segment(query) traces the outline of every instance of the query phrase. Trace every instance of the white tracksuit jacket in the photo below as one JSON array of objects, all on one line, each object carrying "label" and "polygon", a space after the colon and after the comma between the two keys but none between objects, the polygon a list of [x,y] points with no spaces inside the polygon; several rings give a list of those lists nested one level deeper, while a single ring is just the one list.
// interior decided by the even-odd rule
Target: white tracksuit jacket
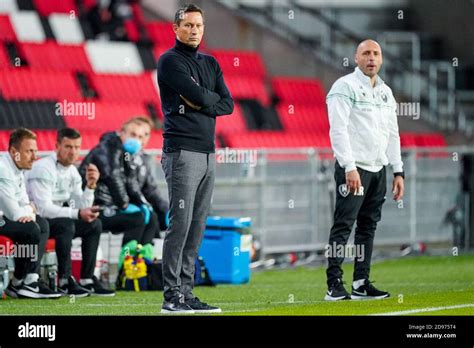
[{"label": "white tracksuit jacket", "polygon": [[391,90],[378,75],[374,88],[370,82],[370,78],[362,73],[357,66],[354,72],[338,79],[333,85],[326,98],[329,116],[331,145],[336,158],[341,167],[345,168],[346,173],[359,167],[372,172],[377,172],[389,163],[392,167],[394,172],[403,172],[403,163],[401,159],[400,142],[396,111],[396,103]]}]

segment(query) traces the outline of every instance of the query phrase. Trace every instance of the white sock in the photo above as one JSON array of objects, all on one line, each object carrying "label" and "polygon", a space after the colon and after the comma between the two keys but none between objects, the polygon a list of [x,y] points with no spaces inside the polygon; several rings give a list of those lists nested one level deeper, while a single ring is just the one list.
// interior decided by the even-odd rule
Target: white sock
[{"label": "white sock", "polygon": [[14,276],[12,279],[12,282],[13,286],[17,287],[21,285],[23,282],[23,280],[15,278]]},{"label": "white sock", "polygon": [[83,286],[90,284],[93,284],[93,280],[90,278],[86,278],[88,279],[80,279],[80,285]]},{"label": "white sock", "polygon": [[59,279],[59,286],[62,287],[67,284],[68,284],[68,279],[66,278],[63,278]]},{"label": "white sock", "polygon": [[31,273],[27,274],[24,280],[25,285],[26,284],[30,284],[38,281],[39,277],[40,276],[36,273]]},{"label": "white sock", "polygon": [[360,279],[353,282],[353,288],[355,289],[357,289],[361,286],[365,284],[365,279]]}]

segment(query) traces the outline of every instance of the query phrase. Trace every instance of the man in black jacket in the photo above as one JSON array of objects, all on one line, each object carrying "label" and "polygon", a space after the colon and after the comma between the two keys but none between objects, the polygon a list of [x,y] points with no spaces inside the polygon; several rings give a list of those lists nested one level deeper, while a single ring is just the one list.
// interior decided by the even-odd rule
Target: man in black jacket
[{"label": "man in black jacket", "polygon": [[150,139],[152,130],[154,125],[149,117],[141,116],[134,117],[134,119],[145,124],[147,129],[142,144],[142,150],[133,156],[132,160],[128,162],[130,168],[134,173],[142,194],[152,209],[152,215],[154,212],[157,216],[159,227],[155,232],[155,238],[160,238],[160,231],[163,231],[167,229],[166,216],[169,204],[167,200],[162,197],[159,191],[157,182],[151,168],[152,160],[151,156],[143,151],[146,147]]},{"label": "man in black jacket", "polygon": [[141,122],[132,119],[125,123],[119,133],[115,132],[106,133],[102,136],[98,145],[92,149],[83,161],[79,169],[84,181],[87,166],[91,163],[97,166],[101,175],[96,187],[94,204],[104,208],[100,216],[104,230],[110,230],[113,234],[124,233],[123,245],[134,239],[141,244],[151,243],[158,224],[156,214],[152,214],[148,205],[141,192],[138,182],[127,164],[140,149],[147,127]]},{"label": "man in black jacket", "polygon": [[221,312],[220,308],[214,307],[202,302],[193,295],[195,262],[202,239],[213,191],[215,174],[215,147],[214,143],[216,116],[232,114],[233,110],[233,100],[224,82],[223,75],[216,58],[197,52],[204,32],[203,11],[195,5],[185,5],[176,12],[173,29],[177,37],[176,45],[161,56],[158,63],[158,80],[164,117],[163,150],[162,165],[167,183],[170,202],[169,225],[164,241],[163,253],[164,302],[161,313]]}]

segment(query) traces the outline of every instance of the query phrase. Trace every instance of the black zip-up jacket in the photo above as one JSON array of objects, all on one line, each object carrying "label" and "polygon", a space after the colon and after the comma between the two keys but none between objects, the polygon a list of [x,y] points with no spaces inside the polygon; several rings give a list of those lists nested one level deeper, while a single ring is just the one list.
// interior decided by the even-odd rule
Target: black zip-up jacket
[{"label": "black zip-up jacket", "polygon": [[125,154],[121,140],[116,132],[110,132],[102,135],[99,144],[94,147],[84,159],[79,168],[79,172],[83,178],[83,182],[86,182],[86,168],[89,163],[96,164],[100,173],[100,177],[95,192],[94,204],[98,205],[115,206],[120,209],[129,203],[140,205],[144,203],[139,185],[135,174],[125,160]]},{"label": "black zip-up jacket", "polygon": [[[180,149],[198,152],[211,153],[215,152],[215,124],[217,116],[228,115],[233,112],[234,102],[225,84],[222,71],[216,59],[212,56],[199,53],[197,48],[190,47],[176,40],[176,45],[164,53],[159,59],[157,72],[162,108],[164,115],[163,152],[171,152]],[[199,111],[188,106],[181,96],[183,96],[195,105],[202,107]]]}]

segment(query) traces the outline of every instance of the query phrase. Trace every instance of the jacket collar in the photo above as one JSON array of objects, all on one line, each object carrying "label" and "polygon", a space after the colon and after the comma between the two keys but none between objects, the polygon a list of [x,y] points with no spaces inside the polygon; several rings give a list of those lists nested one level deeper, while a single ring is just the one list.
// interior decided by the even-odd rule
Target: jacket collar
[{"label": "jacket collar", "polygon": [[[372,88],[372,83],[371,85],[370,77],[365,75],[358,67],[356,67],[354,72],[356,77],[362,82],[362,84],[368,87]],[[381,86],[384,82],[379,76],[378,74],[376,77],[376,82],[374,88]]]}]

